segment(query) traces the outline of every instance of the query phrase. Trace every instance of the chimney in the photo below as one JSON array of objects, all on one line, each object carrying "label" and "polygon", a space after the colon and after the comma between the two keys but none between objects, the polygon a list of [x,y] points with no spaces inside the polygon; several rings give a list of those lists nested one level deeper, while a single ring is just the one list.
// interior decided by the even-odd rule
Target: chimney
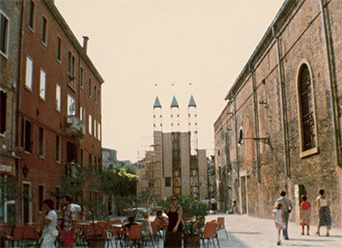
[{"label": "chimney", "polygon": [[83,37],[83,48],[85,52],[86,54],[87,52],[87,46],[89,38],[90,37],[84,36]]}]

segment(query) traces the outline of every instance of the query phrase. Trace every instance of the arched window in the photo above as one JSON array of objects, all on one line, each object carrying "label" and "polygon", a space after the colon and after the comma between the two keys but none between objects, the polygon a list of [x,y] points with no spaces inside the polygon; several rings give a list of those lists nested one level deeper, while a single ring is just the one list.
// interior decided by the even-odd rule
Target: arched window
[{"label": "arched window", "polygon": [[[301,148],[302,156],[308,155],[313,152],[317,152],[317,133],[315,117],[314,102],[314,98],[312,80],[310,69],[306,63],[303,63],[299,68],[297,80],[298,80],[298,96],[299,110],[300,138]],[[304,153],[308,151],[310,153]]]}]

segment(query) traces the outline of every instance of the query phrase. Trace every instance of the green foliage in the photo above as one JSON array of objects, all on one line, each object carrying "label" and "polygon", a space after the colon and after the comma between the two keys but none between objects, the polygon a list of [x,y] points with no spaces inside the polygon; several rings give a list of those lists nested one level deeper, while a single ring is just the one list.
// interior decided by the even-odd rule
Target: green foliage
[{"label": "green foliage", "polygon": [[0,176],[0,187],[2,195],[0,197],[0,204],[3,205],[6,201],[11,200],[16,200],[16,198],[22,194],[22,192],[17,183],[14,177],[10,177]]},{"label": "green foliage", "polygon": [[[207,204],[203,203],[196,199],[191,195],[187,196],[181,196],[179,199],[179,205],[182,207],[184,215],[183,217],[184,219],[183,233],[185,234],[198,235],[200,232],[202,228],[204,228],[205,221],[205,217],[208,213],[208,209]],[[171,200],[169,198],[164,201],[163,201],[158,204],[164,207],[164,208],[168,208],[171,204]]]}]

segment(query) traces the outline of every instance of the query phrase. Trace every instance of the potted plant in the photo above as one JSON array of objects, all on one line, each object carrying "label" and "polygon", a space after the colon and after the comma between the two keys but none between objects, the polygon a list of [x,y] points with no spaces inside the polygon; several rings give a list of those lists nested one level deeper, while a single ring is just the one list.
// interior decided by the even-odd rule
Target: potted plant
[{"label": "potted plant", "polygon": [[[207,204],[203,203],[196,199],[191,195],[189,196],[183,196],[179,198],[179,203],[183,210],[184,215],[183,216],[183,229],[184,247],[200,247],[200,235],[204,230],[205,221],[205,217],[208,213],[208,209]],[[171,204],[169,199],[160,203],[163,207],[167,207]]]}]

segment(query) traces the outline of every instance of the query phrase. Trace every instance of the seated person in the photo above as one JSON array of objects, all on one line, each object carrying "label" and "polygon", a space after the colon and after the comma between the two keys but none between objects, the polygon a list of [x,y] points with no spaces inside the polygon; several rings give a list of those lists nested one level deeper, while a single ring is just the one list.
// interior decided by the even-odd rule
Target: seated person
[{"label": "seated person", "polygon": [[148,212],[144,211],[142,214],[144,219],[141,225],[141,232],[143,237],[147,237],[152,235],[153,234],[152,225],[151,227],[151,222],[149,220],[149,216]]},{"label": "seated person", "polygon": [[128,219],[128,223],[127,223],[123,225],[129,229],[130,227],[130,226],[134,225],[138,225],[135,221],[134,223],[135,217],[134,216],[130,216]]},{"label": "seated person", "polygon": [[154,221],[155,221],[155,222],[157,226],[158,230],[163,230],[167,228],[168,222],[168,218],[164,216],[163,215],[161,210],[160,210],[155,214],[157,214]]}]

